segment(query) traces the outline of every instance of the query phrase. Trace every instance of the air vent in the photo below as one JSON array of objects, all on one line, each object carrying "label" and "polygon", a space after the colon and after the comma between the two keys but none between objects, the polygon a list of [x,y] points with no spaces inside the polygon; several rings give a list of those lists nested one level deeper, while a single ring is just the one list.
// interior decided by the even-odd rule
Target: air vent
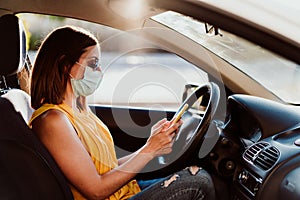
[{"label": "air vent", "polygon": [[275,164],[279,157],[279,151],[274,147],[269,144],[264,142],[260,142],[251,146],[250,148],[246,150],[243,156],[244,159],[249,162],[264,170],[268,170],[269,169]]}]

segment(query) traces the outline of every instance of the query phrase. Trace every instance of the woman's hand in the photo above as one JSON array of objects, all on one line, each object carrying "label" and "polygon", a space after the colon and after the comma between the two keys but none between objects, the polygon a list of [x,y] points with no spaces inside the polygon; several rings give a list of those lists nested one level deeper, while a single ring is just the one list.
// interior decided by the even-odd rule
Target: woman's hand
[{"label": "woman's hand", "polygon": [[182,123],[182,120],[180,120],[176,123],[172,125],[172,121],[167,121],[166,119],[162,119],[153,126],[151,130],[151,134],[146,143],[143,149],[143,153],[148,153],[154,157],[160,156],[161,155],[168,154],[172,152],[172,147],[174,142],[174,138],[178,130],[178,129]]}]

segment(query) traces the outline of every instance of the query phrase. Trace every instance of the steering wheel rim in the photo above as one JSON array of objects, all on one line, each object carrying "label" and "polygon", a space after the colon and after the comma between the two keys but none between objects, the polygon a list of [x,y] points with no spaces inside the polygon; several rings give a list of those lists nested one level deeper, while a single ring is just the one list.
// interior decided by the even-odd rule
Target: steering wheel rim
[{"label": "steering wheel rim", "polygon": [[[185,162],[185,158],[186,159],[194,152],[200,149],[205,139],[205,136],[211,122],[216,111],[217,110],[220,98],[220,91],[218,86],[214,82],[210,82],[196,88],[186,99],[181,105],[178,110],[179,110],[186,104],[188,104],[188,108],[186,112],[182,116],[183,124],[180,128],[176,136],[174,141],[172,153],[162,156],[158,157],[158,161],[160,165],[169,167],[176,164]],[[195,104],[199,99],[205,95],[208,95],[208,99],[205,111],[204,110],[202,118],[197,113],[197,108],[195,108]]]}]

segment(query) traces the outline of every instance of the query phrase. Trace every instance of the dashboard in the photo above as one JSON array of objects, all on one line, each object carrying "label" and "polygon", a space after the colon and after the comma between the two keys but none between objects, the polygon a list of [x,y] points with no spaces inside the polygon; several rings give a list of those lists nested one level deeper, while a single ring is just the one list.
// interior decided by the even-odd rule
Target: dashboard
[{"label": "dashboard", "polygon": [[238,200],[263,199],[281,199],[285,198],[292,199],[300,199],[300,115],[299,107],[282,104],[261,98],[247,95],[233,95],[228,98],[227,107],[227,116],[222,129],[222,134],[217,144],[208,157],[209,167],[213,169],[215,173],[222,177],[230,180],[234,184],[230,188],[230,199]]}]

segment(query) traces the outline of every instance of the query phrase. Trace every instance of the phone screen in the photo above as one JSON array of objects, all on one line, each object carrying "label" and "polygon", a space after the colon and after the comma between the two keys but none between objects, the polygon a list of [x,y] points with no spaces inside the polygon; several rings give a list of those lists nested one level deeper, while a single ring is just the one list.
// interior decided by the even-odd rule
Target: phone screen
[{"label": "phone screen", "polygon": [[188,109],[189,105],[187,104],[185,104],[175,115],[173,118],[172,125],[178,122],[186,110]]}]

